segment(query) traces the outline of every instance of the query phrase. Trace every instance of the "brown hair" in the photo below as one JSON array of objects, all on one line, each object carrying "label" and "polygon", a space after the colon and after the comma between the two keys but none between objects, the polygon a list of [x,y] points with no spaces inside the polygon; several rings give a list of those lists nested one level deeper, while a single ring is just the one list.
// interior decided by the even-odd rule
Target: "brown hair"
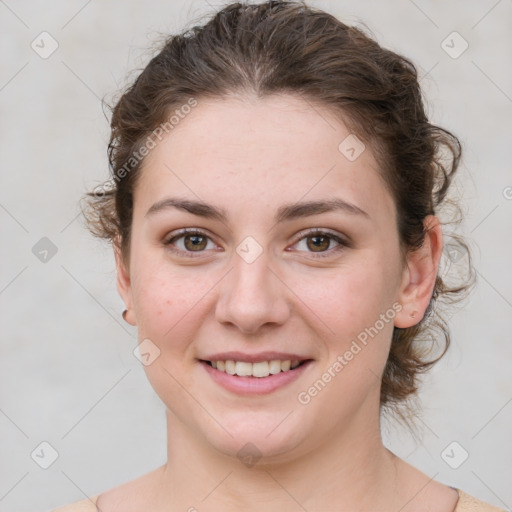
[{"label": "brown hair", "polygon": [[[134,188],[144,159],[134,158],[159,126],[169,121],[173,109],[207,97],[220,98],[229,94],[247,92],[262,97],[278,93],[297,94],[310,103],[324,106],[338,113],[348,127],[371,147],[379,163],[382,175],[396,203],[399,235],[403,254],[422,246],[425,234],[423,222],[427,215],[436,214],[446,195],[461,156],[461,147],[458,139],[446,130],[429,123],[425,112],[416,68],[408,59],[384,48],[358,28],[347,26],[331,15],[298,2],[269,1],[261,4],[230,4],[215,14],[207,23],[168,38],[158,54],[153,58],[115,105],[111,121],[111,136],[108,148],[111,175],[110,186],[88,194],[88,209],[85,213],[92,233],[120,245],[123,256],[128,262]],[[418,375],[428,369],[444,355],[450,343],[448,327],[436,305],[440,301],[454,303],[470,286],[472,278],[449,287],[438,274],[430,304],[424,317],[418,324],[409,328],[395,328],[389,356],[382,379],[381,406],[386,406],[407,422],[397,406],[406,404],[418,389]],[[440,336],[444,348],[437,358],[429,360],[427,347],[435,342]],[[451,241],[467,254],[468,268],[472,269],[467,247],[459,236]]]}]

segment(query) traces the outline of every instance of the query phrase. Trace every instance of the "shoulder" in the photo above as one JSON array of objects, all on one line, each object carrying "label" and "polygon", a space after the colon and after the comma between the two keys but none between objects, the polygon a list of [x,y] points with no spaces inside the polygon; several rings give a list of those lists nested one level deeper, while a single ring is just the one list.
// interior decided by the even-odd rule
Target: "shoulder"
[{"label": "shoulder", "polygon": [[98,495],[82,500],[60,507],[60,508],[49,511],[47,512],[97,512],[96,502],[98,497]]},{"label": "shoulder", "polygon": [[157,492],[155,485],[159,480],[160,475],[165,467],[164,465],[131,481],[123,483],[117,486],[85,499],[51,510],[44,512],[97,512],[109,510],[122,510],[126,512],[144,510],[149,497],[155,496]]},{"label": "shoulder", "polygon": [[454,512],[505,512],[505,510],[482,501],[470,495],[459,489],[456,489],[459,495],[459,499],[456,507]]}]

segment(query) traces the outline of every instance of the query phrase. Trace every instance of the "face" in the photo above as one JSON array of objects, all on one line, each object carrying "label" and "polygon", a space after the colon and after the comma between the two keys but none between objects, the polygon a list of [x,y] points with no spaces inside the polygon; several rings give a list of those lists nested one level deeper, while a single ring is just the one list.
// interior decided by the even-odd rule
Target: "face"
[{"label": "face", "polygon": [[[250,441],[264,457],[282,459],[314,449],[328,436],[335,437],[358,424],[363,433],[378,427],[379,385],[388,354],[394,324],[403,326],[404,307],[411,296],[412,272],[401,264],[395,205],[378,171],[378,166],[368,146],[357,158],[341,144],[351,132],[329,112],[292,96],[286,95],[260,99],[241,97],[218,100],[198,100],[198,104],[147,156],[135,193],[129,268],[124,268],[118,256],[118,286],[141,340],[145,340],[151,363],[144,367],[151,384],[166,406],[170,420],[180,424],[213,449],[232,455]],[[236,373],[251,371],[268,377],[230,375],[233,365],[226,363],[226,371],[210,366],[211,361],[233,360]]]}]

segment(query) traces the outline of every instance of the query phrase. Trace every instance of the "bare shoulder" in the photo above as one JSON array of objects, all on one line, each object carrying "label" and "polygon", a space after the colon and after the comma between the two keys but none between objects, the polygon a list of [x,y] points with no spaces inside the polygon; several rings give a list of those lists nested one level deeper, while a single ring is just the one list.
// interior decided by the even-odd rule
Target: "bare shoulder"
[{"label": "bare shoulder", "polygon": [[47,512],[90,512],[124,510],[129,511],[132,506],[137,505],[139,499],[152,495],[154,490],[153,484],[158,478],[163,468],[161,467],[149,473],[130,481],[96,495],[61,507]]},{"label": "bare shoulder", "polygon": [[98,498],[98,495],[89,498],[72,503],[51,511],[49,512],[97,512],[96,502]]},{"label": "bare shoulder", "polygon": [[[53,511],[51,512],[97,512],[97,510],[104,512],[114,512],[118,511],[129,512],[143,510],[151,506],[151,499],[157,495],[158,483],[164,467],[160,467],[152,471],[111,489],[104,491],[95,497],[94,503],[89,502],[83,504],[83,508],[72,508]],[[72,505],[77,507],[84,502],[80,502]]]}]

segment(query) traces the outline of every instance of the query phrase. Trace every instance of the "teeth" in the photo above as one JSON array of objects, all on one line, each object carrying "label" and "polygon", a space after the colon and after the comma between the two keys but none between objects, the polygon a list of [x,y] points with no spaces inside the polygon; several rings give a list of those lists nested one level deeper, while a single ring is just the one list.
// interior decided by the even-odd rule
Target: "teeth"
[{"label": "teeth", "polygon": [[249,362],[249,366],[252,366],[252,370],[251,374],[255,377],[267,377],[269,374],[269,363],[265,361],[261,362],[251,364]]},{"label": "teeth", "polygon": [[235,365],[235,373],[239,376],[250,376],[252,373],[252,364],[247,362],[236,362]]},{"label": "teeth", "polygon": [[236,367],[235,362],[231,360],[227,360],[226,362],[225,360],[225,372],[231,375],[234,375],[236,371]]},{"label": "teeth", "polygon": [[275,374],[280,373],[281,369],[281,362],[278,360],[271,360],[269,364],[269,373],[271,374]]},{"label": "teeth", "polygon": [[260,378],[291,370],[299,366],[300,362],[299,360],[287,360],[283,361],[277,360],[265,361],[253,363],[239,361],[227,360],[225,361],[211,361],[212,367],[229,374],[234,375],[247,377],[251,376]]}]

